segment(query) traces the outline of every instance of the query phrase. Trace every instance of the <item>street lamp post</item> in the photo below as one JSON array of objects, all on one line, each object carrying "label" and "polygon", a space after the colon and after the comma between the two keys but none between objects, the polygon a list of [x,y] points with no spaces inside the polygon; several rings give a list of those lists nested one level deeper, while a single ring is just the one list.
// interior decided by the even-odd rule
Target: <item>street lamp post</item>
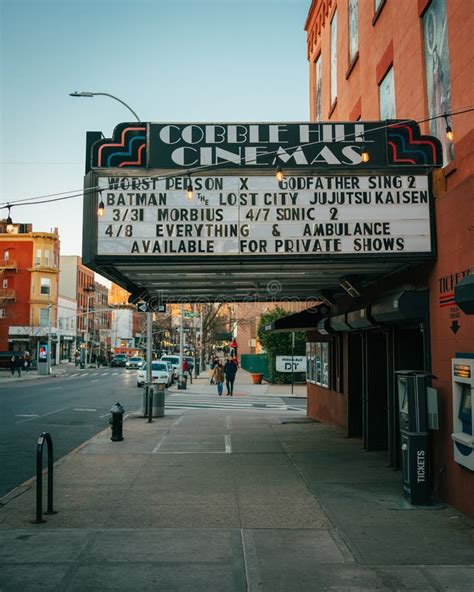
[{"label": "street lamp post", "polygon": [[88,350],[89,328],[89,293],[95,290],[94,286],[87,286],[83,289],[86,293],[86,318],[85,343],[84,358],[85,366],[87,366],[88,360]]},{"label": "street lamp post", "polygon": [[51,319],[52,313],[51,315],[53,305],[50,303],[48,306],[48,342],[47,363],[47,373],[49,377],[49,375],[51,371]]},{"label": "street lamp post", "polygon": [[127,108],[131,112],[138,122],[141,121],[135,111],[127,104],[123,101],[117,97],[108,93],[96,92],[90,92],[86,91],[78,92],[70,93],[71,97],[78,97],[91,98],[95,96],[106,96],[113,99],[117,101]]}]

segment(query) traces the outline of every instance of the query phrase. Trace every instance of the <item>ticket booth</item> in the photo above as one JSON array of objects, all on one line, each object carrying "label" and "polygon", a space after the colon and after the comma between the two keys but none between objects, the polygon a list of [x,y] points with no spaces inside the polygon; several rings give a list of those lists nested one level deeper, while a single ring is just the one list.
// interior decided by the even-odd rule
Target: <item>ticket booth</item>
[{"label": "ticket booth", "polygon": [[474,472],[474,441],[473,430],[474,416],[472,404],[474,387],[474,353],[471,358],[462,358],[460,357],[452,359],[453,429],[452,437],[454,448],[454,457],[456,462]]},{"label": "ticket booth", "polygon": [[431,497],[430,492],[431,488],[429,442],[428,435],[429,424],[428,419],[428,383],[433,376],[430,372],[421,371],[401,370],[395,372],[397,379],[397,387],[399,410],[401,446],[401,458],[404,496],[412,505],[431,505]]}]

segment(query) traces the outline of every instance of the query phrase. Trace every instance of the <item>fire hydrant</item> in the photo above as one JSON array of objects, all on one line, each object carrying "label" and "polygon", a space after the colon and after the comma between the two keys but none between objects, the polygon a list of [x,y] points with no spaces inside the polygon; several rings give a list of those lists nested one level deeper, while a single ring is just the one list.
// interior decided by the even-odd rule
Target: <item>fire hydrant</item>
[{"label": "fire hydrant", "polygon": [[123,422],[124,408],[118,401],[111,409],[111,417],[109,421],[111,425],[112,432],[111,441],[123,441]]}]

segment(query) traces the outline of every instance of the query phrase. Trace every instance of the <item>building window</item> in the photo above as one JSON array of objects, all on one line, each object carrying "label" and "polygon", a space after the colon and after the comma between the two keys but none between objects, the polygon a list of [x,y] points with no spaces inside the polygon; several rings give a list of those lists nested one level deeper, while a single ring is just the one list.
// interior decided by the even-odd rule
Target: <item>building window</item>
[{"label": "building window", "polygon": [[0,309],[0,318],[4,318],[6,317],[6,313],[5,309]]},{"label": "building window", "polygon": [[35,264],[36,266],[40,266],[41,264],[41,259],[42,253],[41,249],[36,249],[36,253]]},{"label": "building window", "polygon": [[330,49],[331,55],[331,73],[330,90],[331,106],[332,106],[337,97],[337,11],[335,11],[333,18],[331,22],[331,45]]},{"label": "building window", "polygon": [[349,64],[352,64],[357,55],[358,49],[358,4],[359,0],[349,0],[348,12],[349,16]]},{"label": "building window", "polygon": [[307,382],[311,382],[323,387],[329,388],[329,342],[316,342],[314,343],[307,343]]},{"label": "building window", "polygon": [[5,250],[4,253],[3,257],[5,261],[8,261],[9,260],[9,256],[10,256],[9,250]]},{"label": "building window", "polygon": [[322,93],[321,80],[322,66],[321,55],[319,55],[315,63],[315,104],[316,110],[315,108],[316,121],[321,121],[321,91]]},{"label": "building window", "polygon": [[8,280],[6,277],[4,280],[3,278],[2,286],[4,289],[8,288]]},{"label": "building window", "polygon": [[[430,119],[451,111],[451,94],[450,71],[447,25],[446,0],[432,0],[423,17],[425,65],[427,84],[428,110]],[[454,146],[446,137],[444,119],[439,117],[429,122],[431,134],[438,137],[443,146],[443,160],[445,165],[454,159]]]},{"label": "building window", "polygon": [[41,278],[41,283],[40,294],[45,295],[50,295],[51,293],[51,279],[49,278]]},{"label": "building window", "polygon": [[394,76],[393,67],[390,67],[379,86],[379,94],[380,116],[380,120],[391,119],[396,119],[395,99]]},{"label": "building window", "polygon": [[45,250],[44,252],[45,266],[49,267],[50,255],[50,254],[49,250]]},{"label": "building window", "polygon": [[41,327],[45,327],[49,325],[49,317],[50,309],[48,308],[41,308],[40,311],[40,325]]}]

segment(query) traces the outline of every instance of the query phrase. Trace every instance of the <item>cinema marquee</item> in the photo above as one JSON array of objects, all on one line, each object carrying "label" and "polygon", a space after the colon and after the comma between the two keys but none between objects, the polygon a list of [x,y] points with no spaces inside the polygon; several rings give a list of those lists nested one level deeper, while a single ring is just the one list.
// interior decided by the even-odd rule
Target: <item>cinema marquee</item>
[{"label": "cinema marquee", "polygon": [[[89,266],[130,291],[159,296],[164,301],[268,299],[268,282],[278,282],[280,298],[317,296],[318,291],[337,285],[344,276],[355,274],[364,281],[434,257],[433,209],[430,171],[442,165],[441,146],[436,138],[421,135],[417,124],[411,121],[342,123],[121,123],[111,139],[105,139],[97,132],[89,132],[85,183],[83,259]],[[275,177],[276,167],[282,167],[286,177],[279,183]],[[104,217],[96,216],[98,201],[105,202]],[[192,200],[187,199],[186,188],[191,181],[195,193]],[[362,149],[369,151],[369,162],[361,162]]]}]

